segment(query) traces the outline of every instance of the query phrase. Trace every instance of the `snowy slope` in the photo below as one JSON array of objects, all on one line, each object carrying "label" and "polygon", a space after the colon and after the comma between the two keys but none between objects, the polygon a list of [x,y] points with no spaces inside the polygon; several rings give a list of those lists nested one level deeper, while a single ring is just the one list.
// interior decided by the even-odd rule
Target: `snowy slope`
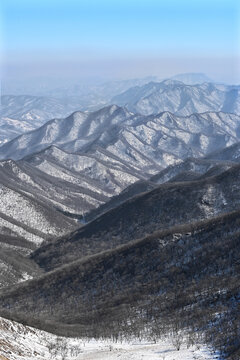
[{"label": "snowy slope", "polygon": [[132,340],[120,342],[114,342],[110,340],[90,340],[78,338],[70,338],[58,337],[52,334],[2,318],[0,318],[0,360],[18,360],[23,357],[26,360],[49,360],[53,358],[57,360],[59,359],[72,360],[82,359],[87,360],[133,360],[146,359],[157,360],[161,359],[168,360],[202,360],[219,359],[218,354],[214,354],[210,349],[203,345],[195,345],[188,348],[184,342],[178,352],[173,344],[173,339],[169,336],[156,343],[146,340],[140,342],[137,340]]},{"label": "snowy slope", "polygon": [[0,161],[0,234],[21,237],[38,244],[46,238],[60,236],[80,225],[62,213],[71,214],[77,219],[83,214],[103,204],[113,196],[118,194],[127,186],[143,178],[143,174],[112,158],[112,163],[90,156],[67,153],[53,146],[43,151],[18,162],[12,160]]},{"label": "snowy slope", "polygon": [[77,112],[64,119],[55,119],[48,122],[44,125],[36,130],[20,136],[8,143],[10,152],[4,156],[7,157],[11,156],[10,151],[18,151],[20,155],[12,157],[19,158],[47,147],[54,144],[62,147],[67,150],[72,151],[80,150],[81,149],[93,142],[99,137],[99,134],[108,128],[122,122],[131,116],[128,112],[115,106],[110,106],[94,113]]},{"label": "snowy slope", "polygon": [[[184,161],[175,165],[171,165],[161,171],[150,179],[153,182],[157,184],[162,184],[171,180],[178,179],[184,174],[189,174],[195,175],[196,179],[204,175],[205,176],[209,175],[213,176],[228,169],[233,166],[234,162],[226,161],[220,161],[208,159],[194,158],[189,158]],[[187,181],[187,175],[185,179]]]},{"label": "snowy slope", "polygon": [[56,238],[82,225],[76,221],[81,219],[81,215],[95,208],[104,203],[130,184],[143,177],[117,161],[111,166],[102,161],[95,160],[95,158],[76,154],[70,154],[52,146],[41,153],[29,157],[27,161],[18,161],[8,160],[0,162],[0,287],[12,284],[35,274],[36,270],[25,258],[44,240]]},{"label": "snowy slope", "polygon": [[198,157],[237,142],[239,138],[240,117],[234,114],[209,112],[182,117],[166,112],[155,115],[147,116],[137,115],[117,106],[113,105],[92,113],[77,112],[65,119],[51,120],[40,128],[20,136],[0,147],[0,158],[9,158],[18,159],[43,149],[49,146],[54,145],[68,152],[81,152],[98,160],[125,165],[137,171],[142,171],[146,174],[153,174],[165,167],[188,157]]},{"label": "snowy slope", "polygon": [[[38,129],[14,139],[0,148],[1,156],[17,158],[27,155],[24,159],[18,161],[8,160],[0,162],[1,169],[0,176],[1,205],[0,216],[0,234],[21,237],[39,244],[45,238],[60,236],[76,227],[76,222],[63,214],[73,214],[77,219],[81,215],[97,207],[119,193],[128,186],[139,180],[145,180],[169,165],[173,165],[190,156],[202,156],[218,148],[235,143],[238,139],[238,131],[240,124],[240,116],[223,113],[210,113],[196,114],[186,117],[180,117],[167,112],[156,115],[146,116],[136,115],[123,108],[113,105],[92,113],[76,112],[66,119],[52,120]],[[198,171],[196,165],[176,167],[159,182],[167,181],[182,171]],[[199,173],[203,173],[210,169],[209,164]],[[32,154],[36,149],[41,151]]]},{"label": "snowy slope", "polygon": [[[22,237],[29,241],[39,244],[45,239],[52,237],[59,236],[73,229],[76,225],[74,221],[66,217],[54,208],[54,195],[52,198],[52,202],[47,198],[51,198],[51,194],[54,190],[53,184],[51,187],[51,178],[47,181],[43,179],[30,169],[27,171],[12,160],[0,162],[0,210],[0,234],[11,235],[17,237]],[[58,197],[62,196],[58,189]]]},{"label": "snowy slope", "polygon": [[164,111],[169,111],[177,115],[181,115],[185,116],[196,112],[200,113],[208,111],[221,111],[239,114],[240,112],[240,90],[239,86],[230,86],[219,84],[207,83],[209,82],[193,85],[187,85],[180,81],[170,79],[159,82],[151,82],[140,87],[134,87],[119,95],[113,97],[112,102],[121,106],[125,106],[131,111],[147,115]]}]

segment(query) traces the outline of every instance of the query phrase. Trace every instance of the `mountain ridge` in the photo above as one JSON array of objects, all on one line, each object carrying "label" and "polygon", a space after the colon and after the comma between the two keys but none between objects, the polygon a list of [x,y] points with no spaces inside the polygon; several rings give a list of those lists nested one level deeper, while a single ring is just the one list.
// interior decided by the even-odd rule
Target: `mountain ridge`
[{"label": "mountain ridge", "polygon": [[169,110],[176,115],[182,115],[186,116],[196,112],[201,113],[205,111],[221,111],[239,114],[240,112],[240,103],[239,86],[209,83],[205,83],[192,85],[184,84],[183,82],[172,79],[159,82],[152,82],[140,87],[130,88],[125,92],[112,98],[112,102],[125,106],[131,111],[147,115],[152,114],[156,114],[162,111],[167,111]]},{"label": "mountain ridge", "polygon": [[[112,248],[129,241],[150,233],[158,229],[172,226],[176,224],[186,223],[216,216],[237,209],[240,203],[240,189],[238,184],[238,180],[240,172],[240,166],[236,165],[216,176],[199,180],[175,183],[166,183],[159,186],[148,192],[138,194],[104,213],[91,222],[71,233],[71,234],[58,239],[39,248],[32,254],[32,259],[47,271],[59,266],[64,262],[70,262],[77,258],[87,256],[90,254]],[[66,248],[68,253],[67,261],[66,258]],[[184,211],[187,207],[188,212]]]}]

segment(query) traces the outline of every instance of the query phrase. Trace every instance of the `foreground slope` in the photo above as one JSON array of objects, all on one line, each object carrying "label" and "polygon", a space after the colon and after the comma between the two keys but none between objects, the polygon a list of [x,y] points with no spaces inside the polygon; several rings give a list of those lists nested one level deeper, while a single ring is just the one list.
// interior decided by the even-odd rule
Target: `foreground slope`
[{"label": "foreground slope", "polygon": [[140,240],[130,242],[113,250],[87,257],[48,273],[39,278],[21,284],[11,290],[0,295],[1,315],[61,334],[84,336],[115,336],[117,337],[138,335],[149,329],[151,336],[158,338],[167,332],[173,332],[177,338],[180,330],[185,329],[193,342],[201,339],[213,345],[232,359],[238,359],[240,347],[239,339],[237,335],[239,330],[239,253],[240,249],[239,234],[239,211],[204,221],[176,227],[157,232]]},{"label": "foreground slope", "polygon": [[228,170],[218,175],[200,180],[184,182],[163,184],[150,191],[139,195],[110,210],[83,227],[69,235],[56,240],[39,248],[33,253],[32,258],[41,266],[46,269],[51,269],[55,267],[91,254],[112,248],[143,236],[161,228],[165,228],[178,224],[190,223],[190,222],[213,217],[219,214],[239,209],[240,205],[240,188],[239,184],[240,172],[240,165],[235,165]]}]

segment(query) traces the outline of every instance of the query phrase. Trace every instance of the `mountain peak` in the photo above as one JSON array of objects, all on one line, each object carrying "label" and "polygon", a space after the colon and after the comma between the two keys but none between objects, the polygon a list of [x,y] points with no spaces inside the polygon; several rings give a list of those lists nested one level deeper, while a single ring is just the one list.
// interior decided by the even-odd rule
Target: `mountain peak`
[{"label": "mountain peak", "polygon": [[171,78],[171,79],[183,82],[184,84],[191,85],[200,84],[206,82],[212,82],[212,81],[208,76],[203,73],[181,73],[183,74],[178,74],[172,77]]},{"label": "mountain peak", "polygon": [[168,86],[183,85],[183,82],[178,80],[172,79],[168,79],[164,80],[160,83],[165,85]]},{"label": "mountain peak", "polygon": [[124,105],[128,110],[138,114],[147,115],[156,114],[165,111],[169,111],[176,115],[187,116],[196,113],[203,113],[209,111],[217,112],[224,110],[229,113],[233,113],[238,114],[240,110],[239,102],[240,94],[238,91],[231,91],[231,87],[207,82],[205,78],[200,79],[205,80],[194,84],[187,83],[176,79],[167,79],[159,83],[152,82],[137,88],[131,88],[123,93],[113,98],[112,101],[120,106]]}]

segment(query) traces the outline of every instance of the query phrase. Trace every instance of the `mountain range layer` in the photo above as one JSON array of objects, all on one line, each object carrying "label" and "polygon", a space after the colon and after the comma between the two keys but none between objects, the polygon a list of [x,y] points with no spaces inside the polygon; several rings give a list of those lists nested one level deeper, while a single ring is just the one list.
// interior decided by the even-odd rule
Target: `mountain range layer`
[{"label": "mountain range layer", "polygon": [[112,98],[112,103],[127,107],[131,111],[145,115],[154,114],[164,111],[169,111],[177,115],[187,116],[193,113],[200,113],[208,111],[220,112],[219,111],[240,114],[240,90],[239,86],[231,86],[206,82],[199,84],[191,85],[187,85],[180,81],[168,79],[161,82],[151,82],[144,85],[131,88],[119,95]]},{"label": "mountain range layer", "polygon": [[[216,113],[195,114],[188,117],[178,117],[168,112],[150,116],[137,115],[117,106],[110,106],[93,113],[75,113],[65,119],[51,120],[40,128],[17,138],[1,147],[0,152],[3,158],[20,158],[25,155],[21,161],[6,160],[1,162],[1,172],[0,177],[1,195],[0,235],[31,242],[38,245],[43,241],[48,241],[72,231],[83,223],[91,220],[122,203],[134,195],[153,189],[159,184],[169,181],[178,181],[195,180],[204,176],[216,175],[224,171],[232,165],[230,157],[225,161],[199,160],[189,159],[182,163],[177,164],[189,155],[204,155],[218,147],[233,143],[237,140],[240,118],[234,114]],[[2,264],[4,278],[8,279],[8,256]],[[11,275],[9,279],[9,284],[19,279]],[[25,248],[19,250],[30,253],[28,244]],[[24,271],[19,274],[20,280],[24,275]],[[175,164],[164,170],[161,170],[170,164]],[[118,196],[125,187],[125,192]],[[107,243],[102,247],[106,249]]]},{"label": "mountain range layer", "polygon": [[38,129],[20,136],[5,144],[0,147],[0,158],[5,159],[9,158],[18,159],[43,149],[49,146],[54,145],[68,152],[79,152],[92,155],[99,160],[103,160],[112,163],[116,160],[135,169],[135,171],[142,171],[146,174],[153,174],[165,167],[185,158],[193,156],[198,157],[237,142],[239,138],[240,117],[234,114],[209,112],[201,114],[195,114],[185,117],[176,116],[168,112],[148,116],[136,115],[123,108],[113,105],[92,113],[83,113],[79,112],[73,113],[69,118],[51,120]]},{"label": "mountain range layer", "polygon": [[[27,89],[19,95],[2,95],[0,99],[1,103],[0,114],[0,144],[4,143],[25,132],[30,131],[39,127],[49,120],[55,118],[62,118],[68,116],[74,111],[80,110],[85,111],[91,111],[99,109],[110,103],[113,95],[117,95],[131,87],[138,85],[140,86],[152,80],[158,80],[152,76],[147,78],[107,82],[96,84],[84,84],[80,83],[66,88],[56,88],[47,92],[45,87],[42,93],[40,88],[36,89],[36,87],[31,89],[30,93],[36,95],[21,95],[28,94],[30,89]],[[2,91],[6,93],[4,86]],[[8,93],[11,94],[11,88]]]},{"label": "mountain range layer", "polygon": [[116,207],[104,213],[88,224],[71,234],[49,243],[39,248],[32,254],[32,258],[42,267],[48,270],[52,269],[62,264],[112,248],[147,235],[159,229],[163,229],[178,224],[183,224],[207,218],[212,218],[222,213],[226,213],[239,208],[240,202],[240,189],[239,185],[240,169],[239,165],[236,165],[218,175],[199,180],[176,183],[169,183],[163,184],[150,191],[136,196],[130,199]]},{"label": "mountain range layer", "polygon": [[[140,113],[146,115],[168,111],[178,115],[190,115],[196,112],[200,113],[210,111],[217,112],[219,111],[239,114],[240,105],[239,100],[239,86],[233,86],[213,83],[205,74],[180,74],[169,79],[161,81],[156,78],[152,77],[95,84],[96,85],[76,84],[71,87],[65,89],[61,88],[48,92],[44,91],[44,97],[40,92],[38,96],[22,95],[1,95],[0,123],[0,144],[10,140],[23,133],[37,128],[49,120],[55,118],[63,118],[75,111],[95,111],[102,108],[107,105],[115,103],[121,106],[125,106],[131,111]],[[31,94],[35,92],[32,89]]]},{"label": "mountain range layer", "polygon": [[69,115],[74,111],[81,109],[80,99],[76,97],[72,97],[68,99],[58,99],[50,97],[42,96],[18,95],[20,96],[8,95],[3,95],[1,98],[0,121],[0,143],[8,141],[22,133],[35,129],[39,127],[49,120],[57,117],[58,118]]},{"label": "mountain range layer", "polygon": [[[1,281],[1,286],[7,284],[7,278],[10,284],[19,280],[14,271],[15,276],[11,275],[11,265],[7,266],[9,260],[12,264],[11,245],[18,246],[20,253],[28,254],[36,248],[43,241],[52,241],[54,237],[68,233],[86,222],[90,221],[121,204],[135,195],[154,189],[160,184],[169,181],[187,181],[219,174],[231,167],[235,163],[212,160],[188,159],[181,163],[167,168],[148,180],[139,179],[138,174],[127,176],[126,169],[122,169],[122,175],[119,179],[120,172],[113,168],[111,174],[111,167],[104,171],[104,163],[92,162],[80,155],[67,153],[55,147],[51,147],[46,150],[22,160],[16,162],[11,160],[1,162],[1,176],[0,181],[2,192],[1,204],[2,203],[0,222],[1,220],[0,235],[4,240],[2,246],[3,250],[9,247],[8,251],[10,257],[4,255],[1,261],[2,267],[2,279],[6,277],[6,281]],[[25,272],[19,271],[19,278],[23,277]],[[27,274],[31,275],[31,268]],[[89,171],[87,177],[86,167]],[[120,193],[123,188],[127,189]]]}]

